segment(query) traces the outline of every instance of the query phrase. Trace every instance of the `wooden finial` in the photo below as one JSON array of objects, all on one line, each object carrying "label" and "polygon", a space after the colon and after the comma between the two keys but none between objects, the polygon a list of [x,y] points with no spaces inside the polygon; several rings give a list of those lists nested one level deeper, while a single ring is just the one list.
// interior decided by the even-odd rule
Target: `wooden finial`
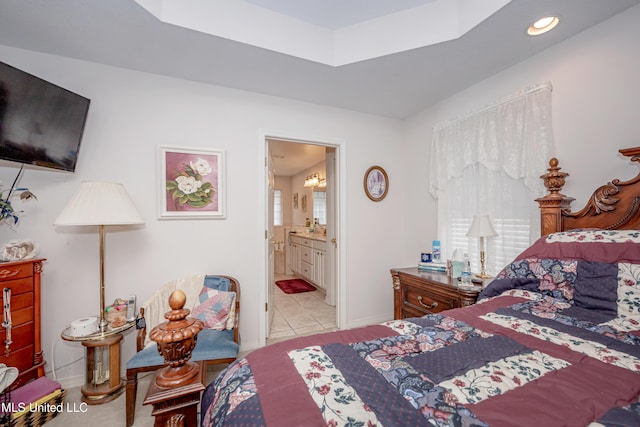
[{"label": "wooden finial", "polygon": [[549,160],[549,165],[548,172],[540,177],[544,180],[544,184],[548,191],[544,197],[536,199],[540,206],[541,217],[541,233],[544,235],[563,230],[563,217],[562,212],[569,211],[571,203],[574,199],[566,196],[560,193],[565,183],[565,178],[570,174],[560,171],[558,159],[554,157]]},{"label": "wooden finial", "polygon": [[545,197],[565,197],[560,192],[565,184],[565,178],[570,174],[560,171],[559,163],[558,159],[554,157],[549,160],[549,167],[546,174],[539,176],[544,180],[544,184],[550,194]]},{"label": "wooden finial", "polygon": [[160,370],[156,376],[156,382],[159,387],[168,388],[178,387],[187,383],[199,374],[198,364],[189,361],[192,352],[196,345],[197,335],[204,327],[202,320],[188,317],[191,311],[183,308],[186,301],[186,294],[180,290],[174,290],[169,298],[169,304],[172,310],[164,314],[167,321],[153,328],[150,334],[150,339],[157,342],[158,350],[165,361],[165,367]]}]

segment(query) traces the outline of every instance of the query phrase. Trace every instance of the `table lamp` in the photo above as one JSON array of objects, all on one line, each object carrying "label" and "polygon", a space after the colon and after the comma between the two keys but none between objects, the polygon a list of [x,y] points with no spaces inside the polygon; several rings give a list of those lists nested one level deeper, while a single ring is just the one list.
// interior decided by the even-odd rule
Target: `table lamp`
[{"label": "table lamp", "polygon": [[480,237],[480,254],[481,272],[475,276],[484,279],[492,277],[485,272],[485,245],[484,238],[496,236],[499,234],[494,229],[489,215],[474,215],[471,226],[466,235],[470,237]]},{"label": "table lamp", "polygon": [[105,247],[105,226],[112,225],[132,225],[144,223],[133,202],[121,183],[87,181],[82,183],[54,222],[54,226],[98,226],[100,241],[100,308],[99,327],[101,331],[105,331],[107,324],[105,317],[104,263]]}]

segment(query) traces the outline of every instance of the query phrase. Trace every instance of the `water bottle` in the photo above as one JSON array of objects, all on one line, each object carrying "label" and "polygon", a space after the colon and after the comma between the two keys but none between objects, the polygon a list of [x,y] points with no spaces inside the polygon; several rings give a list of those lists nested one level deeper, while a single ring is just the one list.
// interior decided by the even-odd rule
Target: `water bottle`
[{"label": "water bottle", "polygon": [[438,240],[433,240],[432,245],[432,258],[433,262],[439,263],[441,260],[440,245],[440,241]]},{"label": "water bottle", "polygon": [[463,285],[472,285],[471,276],[470,261],[469,257],[467,253],[464,254],[463,268],[461,277],[461,281]]}]

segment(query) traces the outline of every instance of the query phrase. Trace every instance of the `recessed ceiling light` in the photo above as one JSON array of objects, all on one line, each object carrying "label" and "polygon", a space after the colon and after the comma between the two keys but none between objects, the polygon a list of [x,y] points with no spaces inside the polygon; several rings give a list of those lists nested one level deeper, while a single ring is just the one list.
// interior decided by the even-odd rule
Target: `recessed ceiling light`
[{"label": "recessed ceiling light", "polygon": [[527,34],[534,36],[542,34],[547,32],[554,28],[559,22],[559,18],[555,16],[548,16],[550,17],[545,17],[538,20],[527,28]]}]

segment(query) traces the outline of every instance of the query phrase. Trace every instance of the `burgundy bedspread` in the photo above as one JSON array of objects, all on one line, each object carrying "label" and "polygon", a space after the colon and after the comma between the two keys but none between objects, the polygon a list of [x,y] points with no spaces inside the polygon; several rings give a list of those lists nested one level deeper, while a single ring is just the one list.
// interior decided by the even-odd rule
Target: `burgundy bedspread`
[{"label": "burgundy bedspread", "polygon": [[[478,305],[423,317],[390,321],[380,325],[294,339],[262,348],[233,363],[206,389],[201,406],[202,426],[376,426],[640,426],[640,253],[636,234],[606,234],[593,232],[559,233],[537,243],[504,269],[484,291]],[[612,246],[603,248],[603,238]],[[611,252],[620,252],[612,259]]]}]

